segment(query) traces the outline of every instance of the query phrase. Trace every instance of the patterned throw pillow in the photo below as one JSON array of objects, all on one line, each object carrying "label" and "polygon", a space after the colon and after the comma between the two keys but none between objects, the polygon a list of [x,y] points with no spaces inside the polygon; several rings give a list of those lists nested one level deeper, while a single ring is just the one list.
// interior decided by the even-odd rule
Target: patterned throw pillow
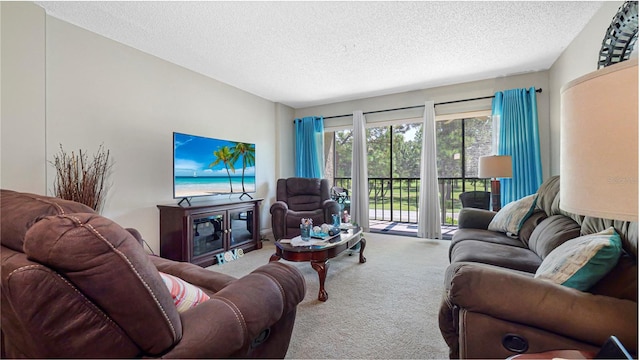
[{"label": "patterned throw pillow", "polygon": [[567,241],[551,251],[536,271],[535,278],[550,280],[555,283],[583,291],[588,290],[610,271],[617,264],[622,252],[621,239],[612,226],[602,232],[583,236]]},{"label": "patterned throw pillow", "polygon": [[183,312],[211,298],[199,288],[175,276],[161,272],[159,272],[173,299],[178,312]]},{"label": "patterned throw pillow", "polygon": [[533,194],[512,202],[501,208],[491,221],[488,227],[488,230],[496,231],[505,233],[510,236],[516,237],[525,221],[533,214],[536,201],[536,194]]}]

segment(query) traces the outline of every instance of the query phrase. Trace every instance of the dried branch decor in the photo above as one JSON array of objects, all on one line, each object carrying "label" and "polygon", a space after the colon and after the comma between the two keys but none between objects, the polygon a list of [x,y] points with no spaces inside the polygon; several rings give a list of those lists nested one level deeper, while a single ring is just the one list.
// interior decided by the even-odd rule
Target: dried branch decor
[{"label": "dried branch decor", "polygon": [[104,149],[102,143],[90,162],[85,151],[79,150],[77,154],[72,151],[71,154],[67,154],[61,144],[59,153],[55,155],[52,164],[56,169],[56,178],[54,184],[54,192],[55,196],[63,199],[75,201],[86,205],[92,208],[98,212],[102,209],[108,188],[107,179],[113,164],[109,156],[109,150]]}]

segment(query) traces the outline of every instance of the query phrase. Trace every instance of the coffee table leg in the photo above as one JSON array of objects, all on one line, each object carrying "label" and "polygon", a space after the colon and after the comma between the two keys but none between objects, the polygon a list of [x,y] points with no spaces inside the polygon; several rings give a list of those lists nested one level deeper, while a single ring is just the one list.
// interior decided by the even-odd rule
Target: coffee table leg
[{"label": "coffee table leg", "polygon": [[277,255],[277,253],[273,253],[275,254],[272,254],[269,260],[269,262],[276,261],[280,260],[280,256]]},{"label": "coffee table leg", "polygon": [[365,263],[366,261],[366,259],[363,254],[364,250],[366,246],[366,240],[365,238],[361,238],[360,242],[361,244],[359,256],[359,262],[361,263]]},{"label": "coffee table leg", "polygon": [[324,285],[329,264],[328,261],[320,262],[313,262],[312,260],[311,264],[312,268],[318,273],[319,279],[319,287],[318,300],[323,301],[327,301],[328,295],[324,287]]}]

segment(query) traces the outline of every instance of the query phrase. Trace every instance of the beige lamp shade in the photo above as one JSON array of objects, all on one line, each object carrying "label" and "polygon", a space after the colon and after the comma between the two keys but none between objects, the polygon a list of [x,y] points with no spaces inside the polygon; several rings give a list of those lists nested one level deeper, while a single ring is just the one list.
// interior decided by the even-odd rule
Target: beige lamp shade
[{"label": "beige lamp shade", "polygon": [[593,72],[568,83],[561,89],[561,109],[560,208],[566,211],[578,214],[617,220],[638,221],[638,59],[634,58]]},{"label": "beige lamp shade", "polygon": [[479,158],[478,175],[479,178],[512,178],[512,159],[510,155],[492,155],[490,156],[482,156]]}]

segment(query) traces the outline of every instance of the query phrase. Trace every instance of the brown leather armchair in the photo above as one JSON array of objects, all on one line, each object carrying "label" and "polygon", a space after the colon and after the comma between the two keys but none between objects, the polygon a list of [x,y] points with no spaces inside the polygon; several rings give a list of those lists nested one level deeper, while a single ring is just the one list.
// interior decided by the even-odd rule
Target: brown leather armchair
[{"label": "brown leather armchair", "polygon": [[302,218],[312,218],[314,225],[320,225],[324,223],[332,224],[332,214],[340,214],[340,207],[338,203],[331,198],[329,181],[327,179],[307,178],[288,178],[278,180],[277,185],[276,202],[271,206],[270,210],[272,221],[272,229],[275,239],[290,238],[300,235],[300,230],[299,226]]},{"label": "brown leather armchair", "polygon": [[[272,262],[239,279],[186,263],[177,262],[146,254],[141,245],[138,231],[125,229],[81,204],[54,198],[2,190],[0,199],[1,213],[1,310],[2,358],[125,358],[148,357],[183,358],[283,358],[288,348],[296,314],[297,304],[305,297],[304,279],[297,269],[278,262]],[[202,289],[211,298],[180,313],[158,271],[176,276]]]}]

